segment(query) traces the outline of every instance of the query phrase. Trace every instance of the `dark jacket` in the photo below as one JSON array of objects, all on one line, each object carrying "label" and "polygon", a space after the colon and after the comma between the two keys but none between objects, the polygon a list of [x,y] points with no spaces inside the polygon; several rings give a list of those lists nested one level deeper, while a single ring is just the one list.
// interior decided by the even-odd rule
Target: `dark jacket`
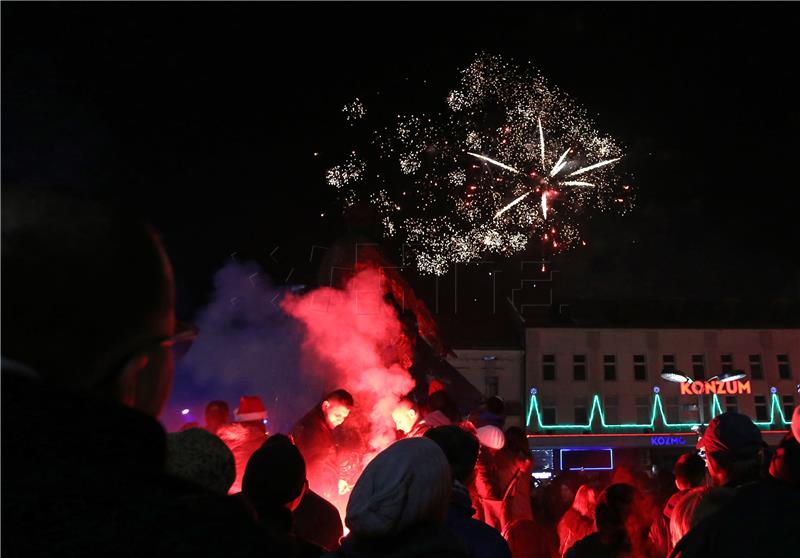
[{"label": "dark jacket", "polygon": [[596,531],[580,540],[567,550],[564,558],[620,558],[632,556],[632,546],[624,534],[624,532],[616,536],[610,536]]},{"label": "dark jacket", "polygon": [[341,548],[337,552],[324,555],[328,558],[469,558],[470,554],[462,542],[455,534],[443,527],[423,525],[393,536],[372,539],[368,538],[360,538],[352,533],[343,539]]},{"label": "dark jacket", "polygon": [[4,373],[2,381],[2,553],[3,557],[110,556],[120,557],[137,556],[263,555],[266,545],[283,547],[261,535],[244,509],[232,499],[211,494],[196,486],[166,476],[163,471],[166,444],[163,428],[150,417],[111,401],[96,399],[62,389],[56,390],[36,380]]},{"label": "dark jacket", "polygon": [[473,519],[474,512],[467,489],[462,485],[455,483],[451,495],[451,501],[445,525],[459,536],[465,544],[474,558],[510,558],[511,554],[508,545],[498,531],[481,521]]},{"label": "dark jacket", "polygon": [[290,433],[295,444],[302,454],[306,464],[306,470],[310,488],[328,500],[335,498],[338,494],[339,471],[336,448],[332,430],[329,426],[320,405],[318,405],[293,426]]},{"label": "dark jacket", "polygon": [[317,545],[328,551],[338,549],[340,539],[343,535],[343,527],[340,515],[335,506],[311,490],[307,490],[300,503],[294,512],[294,533],[299,537]]},{"label": "dark jacket", "polygon": [[738,487],[732,501],[689,531],[676,545],[671,556],[681,558],[748,557],[761,556],[770,558],[795,557],[800,551],[800,490],[778,482],[767,480],[749,484]]}]

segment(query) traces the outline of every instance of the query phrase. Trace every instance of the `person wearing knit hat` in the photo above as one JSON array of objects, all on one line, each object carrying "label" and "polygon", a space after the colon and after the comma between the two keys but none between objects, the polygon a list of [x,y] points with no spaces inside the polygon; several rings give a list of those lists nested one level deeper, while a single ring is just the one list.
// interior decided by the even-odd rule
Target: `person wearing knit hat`
[{"label": "person wearing knit hat", "polygon": [[715,486],[736,486],[758,480],[766,446],[759,430],[748,416],[737,413],[727,412],[721,414],[710,421],[704,433],[697,443],[697,447],[705,457],[709,475]]},{"label": "person wearing knit hat", "polygon": [[440,447],[430,439],[420,437],[399,440],[378,454],[366,467],[356,483],[348,503],[345,523],[351,533],[342,540],[342,546],[334,556],[347,557],[399,556],[408,557],[437,556],[445,558],[470,556],[462,542],[443,527],[448,506],[451,487],[450,465]]},{"label": "person wearing knit hat", "polygon": [[234,457],[231,451],[220,438],[200,428],[193,428],[179,432],[167,434],[167,456],[165,469],[168,473],[180,478],[194,483],[208,490],[225,496],[235,479],[236,473]]}]

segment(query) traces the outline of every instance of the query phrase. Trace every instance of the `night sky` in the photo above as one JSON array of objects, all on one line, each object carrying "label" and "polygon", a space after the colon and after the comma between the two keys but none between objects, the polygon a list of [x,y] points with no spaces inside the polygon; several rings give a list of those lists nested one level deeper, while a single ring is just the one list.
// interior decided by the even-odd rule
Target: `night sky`
[{"label": "night sky", "polygon": [[[120,200],[145,214],[162,231],[178,276],[180,312],[189,318],[210,295],[213,273],[234,254],[259,261],[280,283],[288,267],[302,268],[312,245],[326,246],[345,232],[323,172],[351,147],[340,108],[357,97],[383,100],[382,110],[404,112],[436,107],[457,82],[457,72],[481,50],[535,63],[546,77],[594,113],[599,127],[625,144],[640,202],[631,216],[600,218],[590,226],[589,247],[553,259],[569,296],[604,298],[754,299],[800,298],[796,208],[798,135],[800,129],[796,20],[788,3],[552,4],[263,4],[154,3],[62,4],[2,3],[2,132],[3,185],[54,186]],[[496,261],[498,266],[518,269],[520,260]]]}]

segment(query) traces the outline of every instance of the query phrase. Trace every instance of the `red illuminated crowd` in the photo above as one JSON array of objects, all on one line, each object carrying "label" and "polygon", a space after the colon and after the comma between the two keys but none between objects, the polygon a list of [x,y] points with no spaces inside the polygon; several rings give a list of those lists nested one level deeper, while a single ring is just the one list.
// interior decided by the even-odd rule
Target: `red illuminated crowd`
[{"label": "red illuminated crowd", "polygon": [[345,388],[331,391],[285,434],[267,434],[265,407],[257,396],[243,396],[233,414],[223,400],[208,403],[205,424],[166,435],[157,420],[170,390],[173,366],[171,348],[192,336],[192,329],[175,323],[172,269],[158,236],[150,227],[123,213],[87,202],[46,195],[7,193],[3,199],[2,548],[3,556],[195,556],[470,557],[623,557],[796,556],[800,549],[800,444],[790,431],[776,451],[770,451],[751,419],[727,412],[711,420],[696,449],[677,460],[671,492],[643,472],[620,469],[605,476],[563,476],[544,486],[532,487],[533,462],[524,430],[506,426],[502,400],[492,397],[470,414],[462,414],[444,386],[434,382],[424,400],[404,395],[392,413],[398,439],[363,463],[364,449],[347,422],[359,404]]}]

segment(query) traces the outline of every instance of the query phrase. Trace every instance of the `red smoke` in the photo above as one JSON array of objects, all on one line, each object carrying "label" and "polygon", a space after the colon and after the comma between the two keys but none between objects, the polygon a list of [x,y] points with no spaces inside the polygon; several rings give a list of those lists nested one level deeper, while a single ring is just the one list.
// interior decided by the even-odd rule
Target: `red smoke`
[{"label": "red smoke", "polygon": [[[341,289],[324,287],[301,296],[288,295],[281,305],[287,313],[305,324],[305,336],[303,348],[305,365],[322,377],[328,390],[344,388],[354,396],[356,407],[348,421],[366,423],[368,429],[362,434],[368,450],[357,472],[363,468],[371,457],[395,440],[395,426],[390,414],[400,398],[414,388],[414,383],[408,371],[411,361],[411,345],[398,318],[397,311],[385,298],[385,294],[391,291],[382,272],[374,267],[358,271]],[[337,502],[344,518],[344,502]]]}]

